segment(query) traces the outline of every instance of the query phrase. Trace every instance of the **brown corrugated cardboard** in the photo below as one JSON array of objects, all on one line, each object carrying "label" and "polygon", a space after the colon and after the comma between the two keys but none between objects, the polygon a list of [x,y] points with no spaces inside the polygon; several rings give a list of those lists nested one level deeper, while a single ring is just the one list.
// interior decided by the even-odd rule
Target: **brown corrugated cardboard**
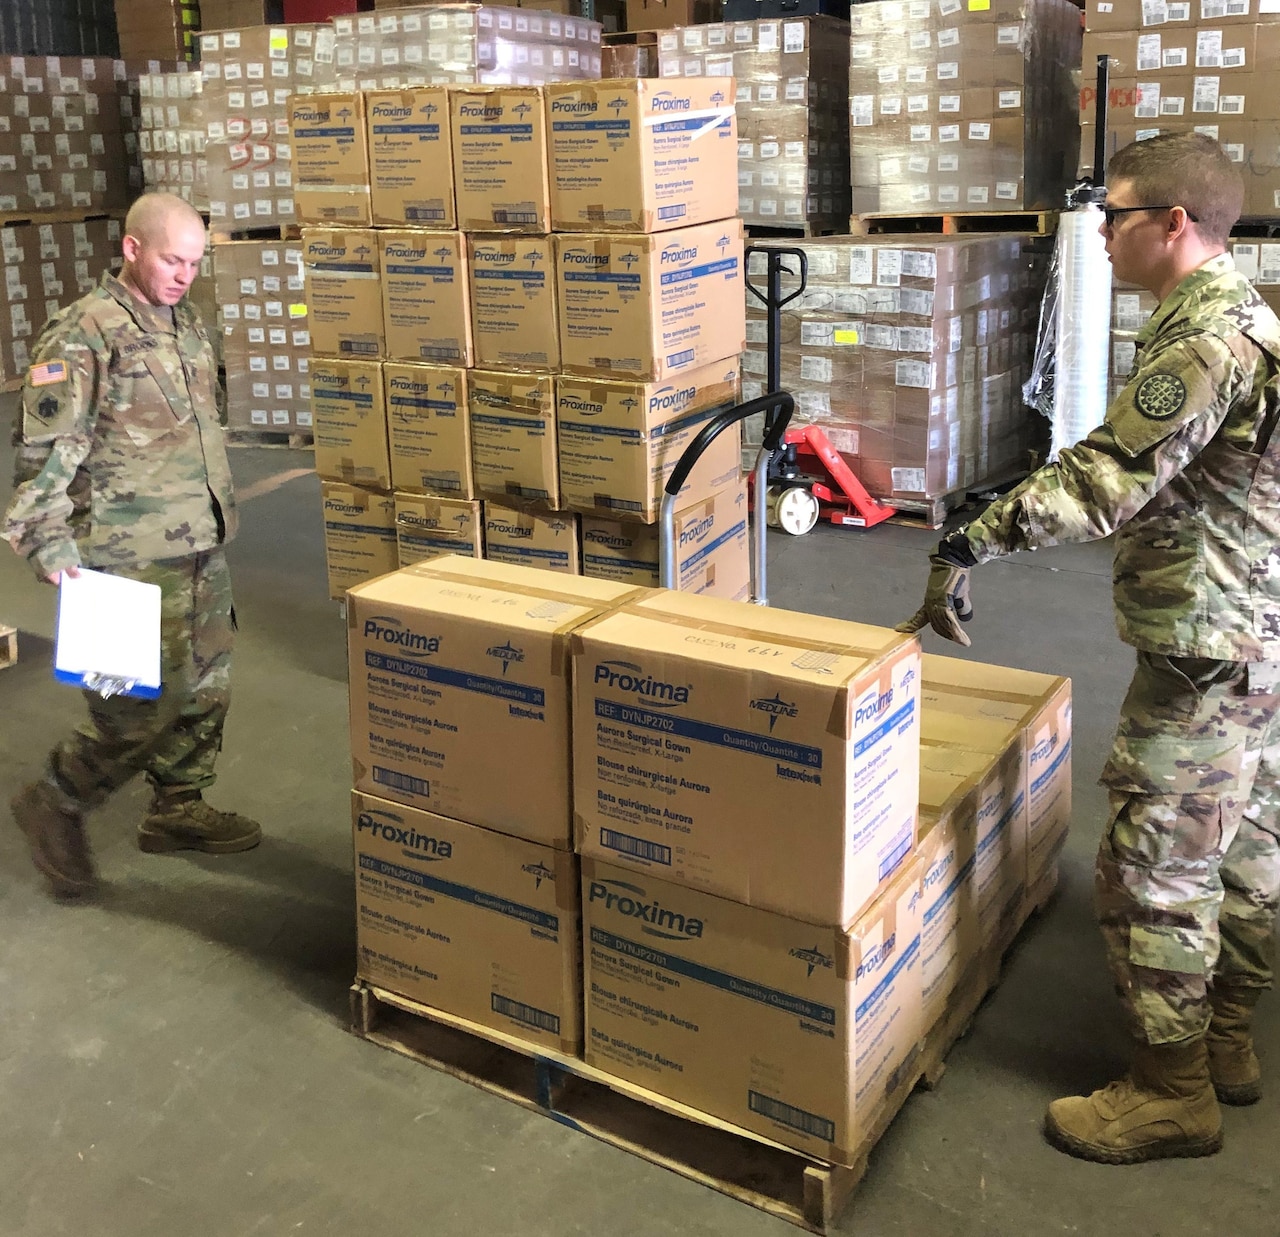
[{"label": "brown corrugated cardboard", "polygon": [[302,229],[303,260],[306,274],[306,312],[309,323],[313,351],[320,355],[332,355],[358,359],[377,359],[384,348],[379,252],[376,233],[368,229]]},{"label": "brown corrugated cardboard", "polygon": [[363,95],[358,93],[295,95],[289,99],[288,114],[293,163],[295,211],[298,222],[366,226],[371,223],[368,158]]},{"label": "brown corrugated cardboard", "polygon": [[921,1038],[920,883],[910,866],[851,930],[823,928],[584,858],[582,901],[586,1014],[584,1055],[590,1064],[763,1136],[828,1161],[852,1163],[885,1105],[905,1084]]},{"label": "brown corrugated cardboard", "polygon": [[[676,577],[679,590],[742,602],[750,598],[751,572],[746,485],[735,463],[734,480],[718,492],[677,511],[673,520],[677,552]],[[657,525],[589,516],[582,517],[583,574],[655,588],[660,584],[659,541]]]},{"label": "brown corrugated cardboard", "polygon": [[391,489],[387,423],[381,369],[378,363],[315,358],[310,367],[316,473],[323,478],[384,491]]},{"label": "brown corrugated cardboard", "polygon": [[566,850],[571,838],[569,688],[569,637],[582,624],[634,596],[635,590],[605,582],[450,556],[414,566],[351,591],[348,601],[351,733],[355,788]]},{"label": "brown corrugated cardboard", "polygon": [[386,355],[391,359],[469,366],[473,363],[467,247],[462,233],[413,230],[381,230],[377,231],[382,275],[382,304]]},{"label": "brown corrugated cardboard", "polygon": [[493,561],[538,568],[571,575],[580,575],[580,561],[578,516],[563,512],[545,514],[511,507],[495,502],[486,502],[484,514],[485,558]]},{"label": "brown corrugated cardboard", "polygon": [[638,78],[628,81],[558,83],[546,88],[551,184],[552,226],[559,231],[651,232],[728,218],[737,214],[737,133],[732,79],[698,78],[667,83]]},{"label": "brown corrugated cardboard", "polygon": [[566,234],[555,237],[561,362],[565,372],[610,377],[667,378],[741,353],[745,340],[745,293],[743,283],[743,232],[740,220],[735,219],[653,235],[604,235]]},{"label": "brown corrugated cardboard", "polygon": [[974,830],[966,822],[959,824],[950,816],[941,819],[921,813],[916,851],[912,860],[921,882],[921,974],[924,1027],[933,1027],[944,1015],[951,998],[980,948],[981,934],[975,878]]},{"label": "brown corrugated cardboard", "polygon": [[355,857],[358,977],[432,1007],[564,1053],[577,1054],[581,1044],[580,892],[576,859],[572,854],[355,792],[352,807]]},{"label": "brown corrugated cardboard", "polygon": [[407,225],[448,229],[457,226],[454,200],[452,150],[447,91],[443,86],[421,86],[413,89],[369,92],[365,94],[373,223],[384,225]]},{"label": "brown corrugated cardboard", "polygon": [[467,372],[463,369],[387,362],[383,367],[383,374],[389,438],[392,485],[397,490],[431,493],[469,499],[475,497],[471,455],[470,419],[467,398]]},{"label": "brown corrugated cardboard", "polygon": [[547,375],[504,373],[474,370],[469,373],[468,394],[472,440],[473,472],[477,490],[483,494],[534,501],[552,510],[560,507],[555,424],[554,379]]},{"label": "brown corrugated cardboard", "polygon": [[918,796],[920,651],[916,640],[885,629],[664,590],[585,627],[575,642],[574,768],[576,841],[580,853],[816,923],[849,925],[899,869],[913,848]]},{"label": "brown corrugated cardboard", "polygon": [[560,361],[552,239],[548,236],[471,235],[467,237],[472,328],[476,362],[478,366],[555,371]]},{"label": "brown corrugated cardboard", "polygon": [[516,231],[545,233],[551,230],[544,102],[540,87],[496,86],[456,87],[449,92],[456,206],[458,226],[467,231]]},{"label": "brown corrugated cardboard", "polygon": [[716,0],[626,0],[626,31],[638,31],[667,29],[719,20],[722,5]]},{"label": "brown corrugated cardboard", "polygon": [[[989,752],[999,746],[1002,728],[1020,727],[1026,756],[1028,887],[1034,887],[1053,865],[1065,841],[1072,810],[1071,761],[1072,701],[1070,680],[1061,677],[927,654],[922,662],[926,693],[922,707],[925,732],[942,734],[948,742],[970,743],[986,734],[995,740],[976,749]],[[950,719],[933,718],[939,710],[967,715],[970,720],[950,727]]]},{"label": "brown corrugated cardboard", "polygon": [[322,482],[321,489],[324,518],[325,546],[330,597],[342,601],[348,588],[395,570],[398,565],[396,541],[394,501],[391,495],[334,482]]},{"label": "brown corrugated cardboard", "polygon": [[395,496],[395,515],[398,565],[402,567],[447,555],[457,555],[479,559],[483,557],[482,511],[480,502],[399,492]]},{"label": "brown corrugated cardboard", "polygon": [[[625,516],[651,523],[658,518],[663,488],[682,452],[714,410],[737,403],[740,386],[736,359],[683,374],[678,382],[644,383],[561,376],[556,387],[561,496],[566,507]],[[680,492],[678,503],[683,508],[702,500],[734,481],[741,470],[741,434],[735,427],[721,433],[701,457]]]}]

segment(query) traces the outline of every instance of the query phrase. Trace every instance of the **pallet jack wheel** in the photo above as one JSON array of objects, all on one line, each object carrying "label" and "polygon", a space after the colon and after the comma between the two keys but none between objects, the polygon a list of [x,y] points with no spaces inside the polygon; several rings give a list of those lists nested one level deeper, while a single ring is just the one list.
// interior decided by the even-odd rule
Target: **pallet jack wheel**
[{"label": "pallet jack wheel", "polygon": [[812,531],[818,520],[820,512],[819,501],[807,487],[797,485],[770,488],[767,493],[767,523],[793,536],[802,536]]}]

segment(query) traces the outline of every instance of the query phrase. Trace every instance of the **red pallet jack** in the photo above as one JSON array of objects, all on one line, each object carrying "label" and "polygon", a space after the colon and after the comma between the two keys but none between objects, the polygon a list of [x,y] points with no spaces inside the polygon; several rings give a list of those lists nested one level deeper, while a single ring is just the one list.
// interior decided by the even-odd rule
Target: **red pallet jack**
[{"label": "red pallet jack", "polygon": [[[818,425],[788,428],[768,468],[765,507],[767,522],[794,536],[810,533],[821,517],[836,526],[873,527],[895,514],[895,510],[872,497]],[[748,270],[751,254],[765,255],[767,265],[767,285],[762,292],[747,275],[746,287],[766,307],[768,318],[767,391],[778,392],[781,385],[781,309],[804,292],[807,284],[807,258],[803,250],[791,247],[751,246],[747,248]],[[782,296],[782,276],[798,274],[783,262],[793,257],[798,265],[799,286],[788,295]],[[750,487],[754,504],[755,475]]]}]

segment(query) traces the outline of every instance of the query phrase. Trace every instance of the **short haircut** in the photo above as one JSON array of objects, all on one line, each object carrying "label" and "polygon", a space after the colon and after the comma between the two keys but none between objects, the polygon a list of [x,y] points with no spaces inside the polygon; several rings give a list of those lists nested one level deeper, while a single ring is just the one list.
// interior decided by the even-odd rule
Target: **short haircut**
[{"label": "short haircut", "polygon": [[148,244],[154,243],[163,235],[169,224],[174,222],[204,229],[204,220],[193,206],[180,196],[162,192],[151,192],[141,195],[133,204],[126,215],[124,233]]},{"label": "short haircut", "polygon": [[1217,141],[1202,133],[1166,134],[1132,143],[1117,151],[1107,166],[1107,183],[1122,179],[1131,181],[1138,204],[1179,205],[1196,217],[1198,233],[1205,242],[1224,245],[1243,210],[1244,187],[1241,175]]}]

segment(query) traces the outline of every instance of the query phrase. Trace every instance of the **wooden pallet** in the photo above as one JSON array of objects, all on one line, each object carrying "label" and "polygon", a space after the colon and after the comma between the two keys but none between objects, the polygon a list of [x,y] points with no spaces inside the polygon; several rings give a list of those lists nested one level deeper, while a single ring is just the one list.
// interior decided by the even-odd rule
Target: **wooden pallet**
[{"label": "wooden pallet", "polygon": [[1274,239],[1280,236],[1280,218],[1272,217],[1254,217],[1242,217],[1232,229],[1231,234],[1232,238],[1251,239]]},{"label": "wooden pallet", "polygon": [[17,628],[10,626],[0,625],[0,669],[9,668],[16,664],[18,659],[18,641]]},{"label": "wooden pallet", "polygon": [[[830,1233],[867,1171],[872,1152],[917,1085],[930,1090],[940,1083],[951,1048],[969,1029],[981,1004],[1000,980],[1003,953],[989,952],[975,960],[953,997],[946,1015],[898,1070],[877,1117],[850,1164],[834,1164],[811,1157],[587,1065],[584,1061],[529,1044],[515,1037],[423,1005],[361,980],[350,989],[353,1032],[361,1038],[410,1058],[817,1234]],[[1024,905],[1023,923],[1046,904],[1056,883],[1056,868]]]},{"label": "wooden pallet", "polygon": [[745,221],[745,229],[749,239],[815,239],[847,234],[847,229],[840,223],[833,220],[819,220],[793,225],[767,225]]},{"label": "wooden pallet", "polygon": [[868,214],[851,216],[850,233],[857,235],[903,234],[935,234],[950,235],[974,233],[1022,233],[1049,235],[1056,231],[1060,211],[1055,210],[1003,212],[968,212],[925,214]]},{"label": "wooden pallet", "polygon": [[47,211],[27,210],[0,212],[0,226],[17,226],[37,224],[76,223],[115,218],[123,218],[125,213],[124,209],[100,208],[88,208],[84,209],[56,209]]},{"label": "wooden pallet", "polygon": [[224,244],[229,242],[254,240],[268,242],[284,242],[301,240],[301,224],[281,224],[242,228],[229,227],[223,221],[209,225],[209,240],[212,245]]},{"label": "wooden pallet", "polygon": [[236,447],[256,447],[310,449],[313,445],[313,434],[308,431],[288,430],[280,431],[242,427],[231,427],[226,430],[226,438],[228,445]]},{"label": "wooden pallet", "polygon": [[898,514],[890,518],[889,522],[912,527],[922,527],[936,530],[942,527],[950,513],[970,503],[990,501],[993,496],[1009,489],[1028,475],[1024,470],[997,480],[960,488],[946,494],[924,499],[884,498],[879,500],[886,505],[894,507]]}]

